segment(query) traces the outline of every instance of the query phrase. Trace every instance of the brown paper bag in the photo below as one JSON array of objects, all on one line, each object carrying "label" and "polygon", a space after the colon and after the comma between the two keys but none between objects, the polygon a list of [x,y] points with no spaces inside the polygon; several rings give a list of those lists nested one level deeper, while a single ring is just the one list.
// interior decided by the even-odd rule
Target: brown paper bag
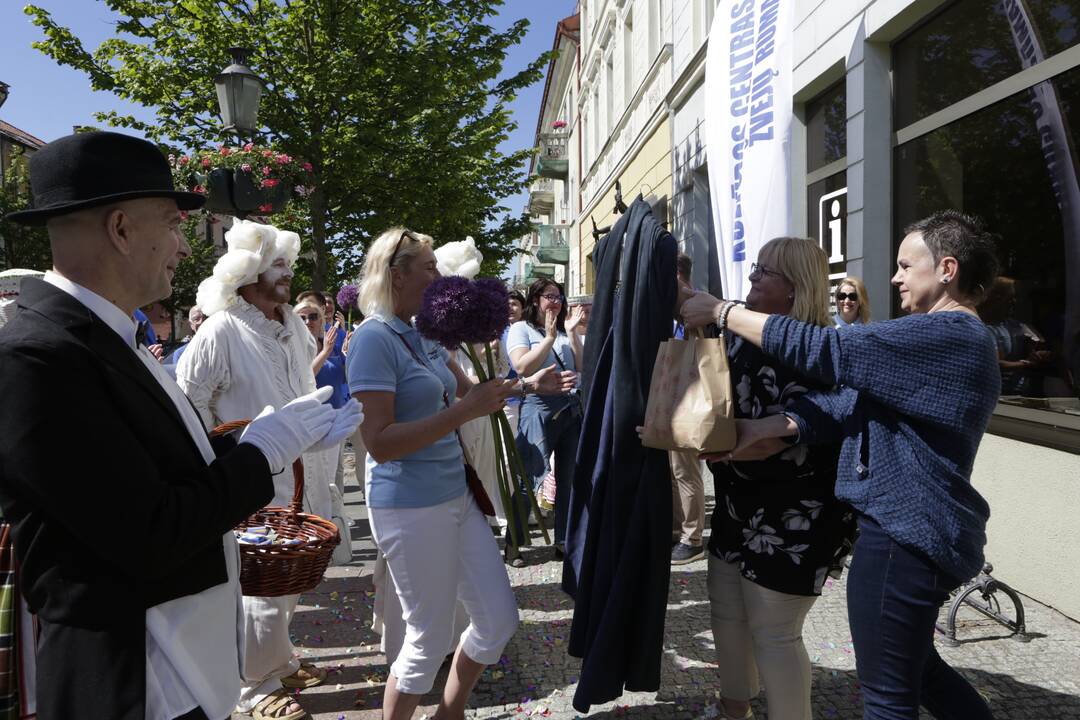
[{"label": "brown paper bag", "polygon": [[662,343],[658,351],[649,393],[642,442],[647,447],[670,450],[693,450],[700,453],[726,451],[735,447],[736,439],[731,386],[725,339],[689,337],[684,340],[673,339]]}]

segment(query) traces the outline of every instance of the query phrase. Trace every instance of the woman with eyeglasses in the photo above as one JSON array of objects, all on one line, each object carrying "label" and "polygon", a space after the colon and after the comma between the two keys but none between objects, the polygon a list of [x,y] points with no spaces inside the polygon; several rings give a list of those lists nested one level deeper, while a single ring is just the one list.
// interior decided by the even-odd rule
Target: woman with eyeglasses
[{"label": "woman with eyeglasses", "polygon": [[[556,487],[554,538],[556,557],[561,558],[565,548],[570,489],[582,418],[581,402],[576,393],[561,393],[528,395],[519,407],[517,443],[526,474],[531,478],[534,492],[539,492],[546,475],[554,469]],[[577,372],[582,364],[582,344],[576,329],[583,319],[582,309],[578,307],[568,317],[566,300],[561,284],[549,279],[538,279],[532,283],[527,294],[522,320],[511,325],[506,342],[506,348],[514,370],[523,377],[549,365],[557,365],[560,370]],[[527,493],[519,488],[510,503],[521,518],[527,514]],[[506,560],[516,568],[525,565],[519,550],[513,550],[507,528]],[[523,536],[515,539],[519,548],[528,539]],[[554,468],[550,459],[554,456]]]},{"label": "woman with eyeglasses", "polygon": [[858,277],[849,276],[840,283],[834,296],[837,310],[833,319],[836,327],[845,327],[855,324],[865,324],[870,322],[871,314],[869,301],[864,283]]},{"label": "woman with eyeglasses", "polygon": [[970,484],[975,455],[998,399],[1000,385],[995,344],[975,310],[997,273],[995,241],[976,218],[945,210],[908,226],[897,253],[897,270],[892,280],[907,316],[838,330],[777,313],[759,312],[700,292],[686,299],[680,312],[690,328],[714,323],[739,336],[779,364],[793,368],[831,389],[812,391],[780,413],[762,419],[738,421],[736,454],[780,438],[793,438],[799,446],[842,442],[835,492],[857,511],[859,532],[847,581],[848,614],[866,720],[917,719],[920,705],[938,718],[989,719],[992,713],[979,693],[940,657],[934,647],[935,621],[950,592],[982,570],[989,505]]},{"label": "woman with eyeglasses", "polygon": [[[855,533],[852,509],[835,498],[834,490],[839,444],[792,447],[777,440],[759,452],[707,457],[715,482],[716,505],[711,519],[707,579],[712,625],[720,677],[722,718],[752,718],[749,701],[760,692],[759,676],[764,682],[769,717],[778,720],[808,720],[811,716],[811,664],[802,639],[802,624],[830,576],[838,578]],[[827,255],[814,240],[785,237],[771,240],[760,250],[758,262],[752,266],[746,307],[759,312],[785,316],[819,327],[830,325]],[[759,418],[778,415],[810,390],[825,389],[823,384],[777,362],[740,337],[728,335],[727,341],[736,418]]]},{"label": "woman with eyeglasses", "polygon": [[[412,323],[427,288],[439,275],[431,237],[396,227],[380,235],[367,251],[360,283],[359,306],[367,317],[355,333],[347,359],[348,390],[368,404],[361,430],[368,453],[368,509],[373,538],[385,559],[406,626],[403,646],[391,666],[384,694],[383,717],[392,720],[411,718],[423,695],[430,692],[447,651],[455,655],[436,715],[441,718],[462,718],[467,700],[484,667],[497,661],[519,623],[516,602],[493,534],[466,484],[465,462],[457,431],[463,423],[501,410],[507,398],[529,387],[551,392],[570,384],[571,379],[546,370],[520,382],[499,379],[474,385],[445,349],[419,335]],[[471,621],[459,640],[452,632],[457,602],[462,602]]]}]

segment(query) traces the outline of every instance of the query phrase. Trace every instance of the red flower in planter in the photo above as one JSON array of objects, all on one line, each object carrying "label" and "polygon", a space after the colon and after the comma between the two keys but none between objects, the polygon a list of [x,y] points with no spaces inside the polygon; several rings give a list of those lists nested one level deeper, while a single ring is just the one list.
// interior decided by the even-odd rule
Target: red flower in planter
[{"label": "red flower in planter", "polygon": [[243,146],[243,150],[246,152],[251,152],[254,148],[254,144],[252,143],[248,143]]},{"label": "red flower in planter", "polygon": [[201,163],[202,167],[207,168],[211,167],[211,162],[209,158],[207,157],[203,157],[201,161]]},{"label": "red flower in planter", "polygon": [[200,183],[199,185],[195,185],[192,191],[198,193],[202,194],[206,194],[206,189]]},{"label": "red flower in planter", "polygon": [[245,172],[251,172],[252,168],[252,166],[248,163],[245,163],[241,164],[240,169]]},{"label": "red flower in planter", "polygon": [[279,184],[281,180],[268,178],[262,181],[261,187],[266,188],[272,188]]},{"label": "red flower in planter", "polygon": [[226,156],[231,155],[232,151],[229,147],[223,145],[220,149],[220,153],[222,156]]},{"label": "red flower in planter", "polygon": [[264,176],[269,176],[271,172],[271,170],[269,166],[265,166],[262,168],[262,172]]},{"label": "red flower in planter", "polygon": [[190,160],[188,156],[184,155],[182,155],[179,159],[180,166],[181,165],[186,165],[188,164]]},{"label": "red flower in planter", "polygon": [[262,155],[265,157],[272,157],[274,154],[272,150],[266,149],[262,151]]},{"label": "red flower in planter", "polygon": [[305,162],[302,167],[305,171],[310,172],[308,173],[313,172],[313,167],[311,163],[309,162]]},{"label": "red flower in planter", "polygon": [[283,165],[291,162],[292,158],[286,154],[278,155],[276,159],[278,163]]},{"label": "red flower in planter", "polygon": [[259,206],[259,211],[265,213],[271,213],[273,210],[273,204],[264,204]]}]

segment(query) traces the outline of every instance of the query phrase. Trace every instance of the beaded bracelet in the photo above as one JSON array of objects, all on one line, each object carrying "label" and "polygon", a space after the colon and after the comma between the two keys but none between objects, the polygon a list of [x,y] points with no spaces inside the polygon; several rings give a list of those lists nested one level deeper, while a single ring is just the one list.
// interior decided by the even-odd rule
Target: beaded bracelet
[{"label": "beaded bracelet", "polygon": [[733,307],[739,304],[735,301],[728,300],[722,305],[717,323],[718,328],[722,331],[726,330],[727,324],[728,316]]}]

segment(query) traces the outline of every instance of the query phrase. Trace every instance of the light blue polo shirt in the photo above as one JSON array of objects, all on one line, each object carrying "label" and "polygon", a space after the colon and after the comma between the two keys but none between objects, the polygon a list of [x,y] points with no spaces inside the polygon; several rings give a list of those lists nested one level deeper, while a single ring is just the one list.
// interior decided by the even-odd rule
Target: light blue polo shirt
[{"label": "light blue polo shirt", "polygon": [[[446,364],[449,355],[444,348],[421,337],[413,327],[395,316],[372,315],[353,334],[347,358],[347,378],[350,394],[365,391],[394,392],[395,422],[410,422],[432,416],[445,408],[443,393],[452,399],[456,392],[456,379]],[[463,458],[456,434],[451,432],[430,445],[398,460],[377,463],[369,454],[367,468],[370,486],[367,502],[371,508],[409,508],[434,506],[458,497],[466,491]],[[417,360],[405,345],[403,339],[408,343],[422,363]]]},{"label": "light blue polo shirt", "polygon": [[[510,326],[506,342],[506,350],[509,355],[516,349],[521,348],[530,349],[544,340],[545,333],[523,320],[514,323]],[[557,353],[567,371],[573,371],[577,370],[572,346],[565,332],[560,331],[557,335],[551,350],[539,368],[543,368],[554,364],[556,372],[563,370],[556,361],[555,353]]]}]

